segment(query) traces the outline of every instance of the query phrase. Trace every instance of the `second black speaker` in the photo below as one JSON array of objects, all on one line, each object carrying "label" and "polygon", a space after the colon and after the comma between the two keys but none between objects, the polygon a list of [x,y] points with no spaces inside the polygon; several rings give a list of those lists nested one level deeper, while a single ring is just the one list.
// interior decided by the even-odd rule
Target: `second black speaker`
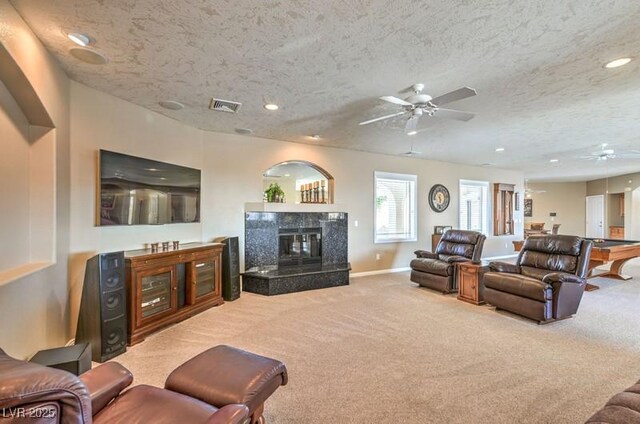
[{"label": "second black speaker", "polygon": [[219,237],[214,240],[214,242],[223,243],[224,245],[222,253],[222,295],[225,301],[232,301],[239,298],[241,290],[239,260],[239,244],[238,237]]}]

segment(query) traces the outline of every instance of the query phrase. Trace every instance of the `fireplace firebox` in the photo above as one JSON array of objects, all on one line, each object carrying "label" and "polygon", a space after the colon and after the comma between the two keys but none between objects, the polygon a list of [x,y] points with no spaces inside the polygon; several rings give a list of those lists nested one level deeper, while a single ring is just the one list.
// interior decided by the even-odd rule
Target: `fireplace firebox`
[{"label": "fireplace firebox", "polygon": [[295,228],[293,229],[279,229],[279,250],[278,267],[283,268],[316,265],[322,265],[322,228]]}]

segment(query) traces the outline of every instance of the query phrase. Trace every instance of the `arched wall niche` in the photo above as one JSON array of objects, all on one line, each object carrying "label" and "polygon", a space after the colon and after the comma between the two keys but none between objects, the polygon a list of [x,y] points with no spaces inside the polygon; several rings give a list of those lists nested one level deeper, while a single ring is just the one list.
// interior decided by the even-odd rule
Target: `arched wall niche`
[{"label": "arched wall niche", "polygon": [[265,201],[272,202],[280,200],[271,199],[267,196],[269,188],[272,184],[278,184],[284,193],[284,199],[282,203],[316,203],[334,204],[334,195],[335,181],[332,175],[320,166],[311,162],[302,160],[288,160],[276,164],[272,166],[263,173],[263,190],[265,193]]}]

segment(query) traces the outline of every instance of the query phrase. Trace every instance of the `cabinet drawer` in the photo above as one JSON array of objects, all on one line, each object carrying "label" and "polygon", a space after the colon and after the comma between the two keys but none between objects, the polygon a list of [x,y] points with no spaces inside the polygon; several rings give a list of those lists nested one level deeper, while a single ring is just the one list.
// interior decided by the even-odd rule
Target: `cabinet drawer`
[{"label": "cabinet drawer", "polygon": [[470,265],[460,264],[462,265],[459,265],[460,270],[462,273],[466,273],[467,275],[471,274],[475,274],[477,267]]}]

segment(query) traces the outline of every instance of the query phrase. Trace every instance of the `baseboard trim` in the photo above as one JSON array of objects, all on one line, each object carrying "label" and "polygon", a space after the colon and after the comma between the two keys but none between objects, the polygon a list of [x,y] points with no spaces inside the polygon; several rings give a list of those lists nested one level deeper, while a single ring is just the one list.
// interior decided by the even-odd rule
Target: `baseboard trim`
[{"label": "baseboard trim", "polygon": [[482,260],[489,261],[493,260],[502,259],[514,258],[518,256],[518,254],[510,254],[512,255],[507,255],[490,257],[482,258]]},{"label": "baseboard trim", "polygon": [[393,273],[401,272],[410,271],[411,267],[400,267],[402,268],[382,269],[384,270],[367,271],[363,272],[351,273],[350,276],[352,278],[364,277],[366,276],[386,274]]},{"label": "baseboard trim", "polygon": [[[393,273],[404,272],[412,270],[410,267],[401,267],[399,268],[395,268],[379,270],[351,273],[350,276],[351,278],[355,278],[375,275],[379,275]],[[514,258],[518,256],[516,253],[511,255],[507,255],[482,258],[482,260],[486,260],[488,261],[502,259]]]}]

